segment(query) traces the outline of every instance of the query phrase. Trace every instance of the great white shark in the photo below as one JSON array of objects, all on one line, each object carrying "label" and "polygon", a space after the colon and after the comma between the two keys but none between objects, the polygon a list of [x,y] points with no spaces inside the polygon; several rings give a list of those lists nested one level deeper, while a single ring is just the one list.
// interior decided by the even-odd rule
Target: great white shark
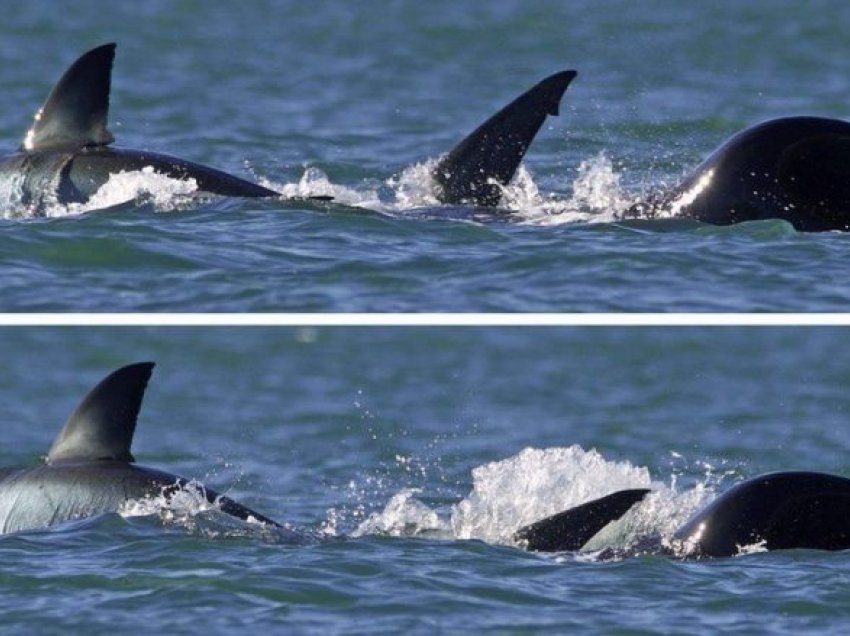
[{"label": "great white shark", "polygon": [[[187,479],[161,470],[137,464],[131,452],[132,441],[145,390],[154,366],[150,361],[123,367],[110,374],[88,393],[67,420],[52,445],[43,463],[38,465],[0,469],[0,532],[9,533],[44,528],[67,521],[120,511],[128,502],[153,497],[169,499],[190,483]],[[252,520],[275,527],[281,527],[277,522],[201,485],[202,491],[207,500],[229,515],[245,521]]]},{"label": "great white shark", "polygon": [[[725,557],[738,555],[743,547],[756,546],[765,550],[795,549],[850,550],[850,478],[818,472],[787,471],[761,475],[736,484],[694,515],[676,531],[669,542],[663,542],[658,538],[648,537],[640,539],[637,551],[664,553],[687,558]],[[616,492],[543,519],[518,530],[513,537],[529,550],[544,552],[579,551],[607,524],[617,520],[650,493],[650,489],[634,489]]]},{"label": "great white shark", "polygon": [[[783,219],[801,231],[850,230],[850,122],[825,117],[787,117],[759,123],[732,136],[675,187],[655,193],[620,214],[621,219],[667,217],[691,218],[711,224],[728,225],[752,220]],[[115,174],[148,169],[177,180],[193,179],[201,192],[232,197],[282,197],[281,193],[214,168],[169,155],[112,146],[114,137],[107,127],[114,42],[90,50],[73,63],[52,90],[17,152],[0,158],[0,180],[18,190],[21,203],[39,213],[50,203],[84,203]],[[468,206],[493,210],[501,204],[504,187],[509,184],[546,118],[558,114],[561,98],[577,72],[568,69],[546,77],[495,114],[438,160],[431,172],[438,202],[451,206]],[[326,201],[330,197],[307,197]]]},{"label": "great white shark", "polygon": [[[114,137],[108,128],[111,76],[117,44],[109,43],[95,48],[82,55],[67,69],[37,113],[18,151],[0,158],[0,180],[18,189],[21,203],[39,213],[52,203],[86,203],[115,173],[148,170],[178,180],[194,180],[200,192],[231,197],[282,197],[281,193],[214,168],[170,155],[113,146]],[[501,110],[440,159],[433,171],[437,199],[443,203],[487,207],[499,204],[501,188],[509,183],[532,141],[548,115],[557,115],[561,98],[576,71],[562,71],[543,80]],[[309,199],[328,200],[332,197],[318,196]]]},{"label": "great white shark", "polygon": [[107,127],[112,69],[116,45],[110,42],[85,53],[68,68],[35,115],[33,124],[27,132],[18,151],[0,159],[0,179],[17,186],[22,204],[41,211],[44,205],[54,201],[64,204],[85,202],[106,183],[113,174],[151,169],[157,173],[179,180],[194,179],[200,192],[236,197],[276,197],[281,195],[273,190],[210,167],[170,155],[110,146],[115,139]]},{"label": "great white shark", "polygon": [[[41,464],[0,469],[0,534],[47,528],[60,523],[121,511],[128,503],[156,497],[166,502],[192,482],[184,477],[136,463],[131,448],[139,413],[155,363],[145,362],[124,366],[105,377],[85,396],[62,427]],[[850,479],[824,473],[795,471],[766,474],[736,484],[695,515],[676,531],[669,545],[646,537],[643,548],[683,557],[725,557],[737,555],[743,546],[759,545],[768,550],[803,548],[827,550],[850,550]],[[604,526],[619,519],[652,491],[644,488],[619,491],[569,509],[518,529],[513,538],[530,551],[552,552],[581,550]],[[282,528],[278,522],[200,484],[202,495],[221,511],[236,518]]]}]

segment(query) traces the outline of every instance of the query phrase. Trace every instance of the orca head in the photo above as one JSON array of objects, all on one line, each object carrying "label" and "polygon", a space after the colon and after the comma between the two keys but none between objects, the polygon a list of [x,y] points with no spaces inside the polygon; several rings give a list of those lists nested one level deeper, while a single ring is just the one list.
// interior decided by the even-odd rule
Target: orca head
[{"label": "orca head", "polygon": [[850,230],[850,188],[847,177],[850,166],[850,123],[836,119],[806,116],[795,116],[769,120],[747,128],[732,136],[695,169],[670,195],[664,204],[673,215],[681,214],[709,223],[723,225],[763,219],[785,219],[799,231]]},{"label": "orca head", "polygon": [[35,114],[33,126],[27,131],[21,147],[23,151],[34,151],[107,145],[115,139],[107,127],[112,66],[116,47],[114,42],[97,47],[84,54],[71,65],[52,90],[44,104]]},{"label": "orca head", "polygon": [[740,482],[719,496],[676,531],[672,540],[676,551],[687,557],[726,557],[738,555],[745,546],[758,546],[768,550],[799,549],[850,550],[850,479],[841,476],[807,471],[784,471],[763,475]]},{"label": "orca head", "polygon": [[131,452],[132,441],[145,390],[152,373],[154,362],[142,362],[123,367],[110,374],[88,393],[68,419],[49,450],[46,461],[50,465],[66,462],[85,462],[104,461],[135,462]]}]

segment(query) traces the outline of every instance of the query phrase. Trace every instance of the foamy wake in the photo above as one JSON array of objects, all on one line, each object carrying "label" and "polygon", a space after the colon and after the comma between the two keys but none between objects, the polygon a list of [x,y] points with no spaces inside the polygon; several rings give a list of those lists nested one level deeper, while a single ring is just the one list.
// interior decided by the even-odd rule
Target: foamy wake
[{"label": "foamy wake", "polygon": [[138,171],[122,172],[111,175],[107,182],[85,203],[64,204],[59,202],[54,192],[48,192],[36,200],[24,202],[21,179],[10,180],[0,192],[0,207],[4,219],[21,219],[37,217],[61,217],[72,216],[94,211],[101,211],[122,206],[150,204],[158,211],[168,211],[190,207],[197,204],[198,187],[195,179],[179,180],[157,173],[151,166]]},{"label": "foamy wake", "polygon": [[[255,536],[262,539],[283,540],[290,540],[297,534],[290,528],[273,528],[253,518],[244,521],[223,512],[217,500],[210,502],[207,498],[206,488],[199,482],[192,480],[180,488],[166,487],[158,494],[127,501],[118,512],[123,518],[142,517],[158,517],[163,524],[177,527],[210,538],[241,536]],[[303,541],[303,536],[297,537]]]},{"label": "foamy wake", "polygon": [[116,206],[128,204],[151,203],[158,211],[170,211],[183,208],[195,201],[194,197],[198,192],[197,182],[193,179],[179,180],[156,172],[149,166],[140,171],[122,172],[111,175],[107,182],[84,204],[74,204],[63,205],[58,203],[45,209],[46,216],[63,216],[80,214],[91,211],[108,209]]},{"label": "foamy wake", "polygon": [[593,552],[606,548],[628,548],[639,538],[652,535],[668,537],[698,509],[714,496],[713,488],[706,482],[683,492],[651,479],[648,469],[625,462],[608,461],[595,450],[587,451],[577,446],[543,449],[526,449],[512,457],[475,468],[472,472],[473,489],[466,497],[445,511],[435,510],[416,498],[420,491],[405,488],[392,496],[384,509],[369,516],[354,532],[355,536],[378,534],[396,536],[432,535],[444,538],[481,540],[497,544],[515,545],[513,535],[521,527],[567,509],[623,489],[649,488],[654,491],[620,519],[600,531],[585,547],[585,551]]},{"label": "foamy wake", "polygon": [[[513,181],[504,189],[501,206],[515,212],[517,222],[536,225],[557,225],[571,223],[611,222],[617,220],[619,214],[636,202],[635,197],[627,193],[621,184],[621,176],[604,152],[584,161],[579,165],[576,177],[568,187],[573,193],[567,198],[540,192],[532,174],[522,164]],[[428,208],[438,208],[442,205],[435,195],[436,187],[431,174],[438,160],[434,159],[413,165],[377,185],[372,183],[359,188],[335,184],[322,170],[309,166],[297,183],[278,183],[261,177],[260,184],[280,192],[287,198],[304,198],[314,196],[332,196],[335,203],[398,216]]]},{"label": "foamy wake", "polygon": [[196,515],[202,512],[213,510],[218,510],[218,506],[213,502],[207,500],[205,487],[199,482],[191,480],[183,487],[175,490],[174,486],[164,487],[160,493],[137,499],[129,499],[118,512],[122,517],[146,516],[160,515],[165,521],[172,521]]},{"label": "foamy wake", "polygon": [[[573,193],[567,197],[541,193],[531,173],[522,165],[511,184],[503,189],[502,206],[515,212],[517,222],[538,225],[558,225],[568,223],[611,222],[634,202],[620,185],[620,176],[609,159],[603,153],[581,162],[576,178],[567,187]],[[199,201],[210,196],[200,192],[194,179],[179,180],[157,173],[151,166],[141,170],[114,174],[85,204],[60,204],[54,195],[48,194],[36,201],[24,202],[21,180],[6,182],[5,191],[0,191],[0,206],[3,218],[62,217],[112,209],[118,207],[148,204],[158,211],[171,211],[194,207]],[[359,187],[336,184],[321,169],[308,166],[299,180],[293,183],[277,183],[261,176],[258,183],[281,193],[283,199],[318,197],[332,197],[335,204],[398,216],[425,208],[440,208],[431,172],[438,160],[430,160],[409,167],[381,183],[368,182]]]}]

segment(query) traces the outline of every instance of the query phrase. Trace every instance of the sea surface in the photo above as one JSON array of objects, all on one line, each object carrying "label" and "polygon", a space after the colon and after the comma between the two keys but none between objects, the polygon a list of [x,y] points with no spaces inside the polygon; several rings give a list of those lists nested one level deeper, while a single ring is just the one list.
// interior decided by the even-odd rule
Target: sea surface
[{"label": "sea surface", "polygon": [[[164,152],[209,164],[281,190],[285,198],[265,201],[198,197],[190,184],[135,172],[114,178],[88,206],[48,206],[42,219],[17,202],[11,188],[0,191],[0,267],[4,273],[0,310],[14,312],[326,312],[847,311],[850,292],[844,272],[850,259],[850,233],[801,234],[779,220],[717,228],[688,221],[618,222],[618,213],[653,190],[671,186],[732,133],[767,118],[798,114],[847,118],[850,110],[849,40],[850,6],[838,0],[725,2],[499,0],[480,2],[390,0],[353,2],[151,0],[129,3],[6,0],[0,34],[0,135],[9,152],[17,148],[35,112],[63,71],[81,53],[104,42],[118,42],[109,121],[119,146]],[[564,68],[580,72],[564,98],[561,116],[546,122],[505,200],[511,221],[471,220],[436,206],[427,167],[486,118],[542,78]],[[288,197],[332,195],[333,203],[307,203]]]},{"label": "sea surface", "polygon": [[104,374],[131,361],[157,361],[140,417],[133,451],[138,462],[196,479],[287,525],[280,533],[229,519],[190,498],[172,506],[130,505],[123,511],[44,530],[0,536],[0,612],[4,634],[129,634],[310,633],[333,634],[498,632],[503,633],[841,633],[850,617],[850,554],[797,550],[691,562],[650,555],[599,563],[592,555],[542,555],[525,552],[510,537],[518,526],[617,489],[644,485],[656,491],[655,497],[595,539],[598,546],[625,544],[639,532],[671,533],[688,515],[743,478],[774,470],[809,469],[849,476],[850,330],[839,328],[298,328],[4,328],[0,334],[6,369],[0,377],[4,439],[0,465],[35,464],[42,457],[77,402]]}]

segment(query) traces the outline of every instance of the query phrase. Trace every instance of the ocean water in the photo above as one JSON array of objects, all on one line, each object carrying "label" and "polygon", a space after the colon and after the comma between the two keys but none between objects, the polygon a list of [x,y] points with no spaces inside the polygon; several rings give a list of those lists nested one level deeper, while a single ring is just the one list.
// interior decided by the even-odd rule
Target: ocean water
[{"label": "ocean water", "polygon": [[[841,276],[850,252],[850,234],[800,234],[783,222],[770,221],[720,228],[679,221],[617,223],[617,212],[654,189],[674,184],[729,135],[757,121],[796,113],[846,118],[850,81],[847,71],[849,7],[837,0],[730,3],[498,1],[485,3],[382,1],[313,3],[258,1],[248,3],[150,0],[142,3],[56,2],[8,0],[0,33],[0,133],[9,152],[17,147],[35,111],[63,70],[81,53],[103,42],[118,41],[109,123],[121,146],[171,153],[261,181],[290,195],[332,195],[332,204],[197,198],[190,185],[136,172],[111,181],[89,206],[52,206],[37,220],[7,192],[0,192],[0,264],[4,272],[3,311],[250,311],[254,312],[447,311],[845,311],[850,293]],[[561,117],[550,119],[531,148],[519,179],[505,195],[511,222],[440,219],[452,211],[435,208],[426,168],[489,115],[544,76],[567,67],[580,72],[565,96]]]},{"label": "ocean water", "polygon": [[834,633],[842,630],[850,613],[849,554],[797,550],[692,562],[651,555],[601,563],[588,556],[530,554],[515,546],[510,535],[521,524],[618,488],[649,485],[658,495],[595,540],[602,545],[622,543],[638,530],[668,533],[693,511],[739,480],[771,470],[808,469],[848,475],[848,330],[842,328],[298,328],[4,328],[0,340],[7,366],[0,380],[5,442],[0,449],[0,466],[37,463],[77,401],[107,372],[131,361],[156,360],[132,451],[140,463],[195,478],[288,525],[280,534],[225,518],[189,499],[169,508],[129,506],[124,512],[0,538],[0,601],[4,633],[226,633],[236,628],[297,633],[424,633],[492,630],[507,633],[554,631],[654,633]]}]

